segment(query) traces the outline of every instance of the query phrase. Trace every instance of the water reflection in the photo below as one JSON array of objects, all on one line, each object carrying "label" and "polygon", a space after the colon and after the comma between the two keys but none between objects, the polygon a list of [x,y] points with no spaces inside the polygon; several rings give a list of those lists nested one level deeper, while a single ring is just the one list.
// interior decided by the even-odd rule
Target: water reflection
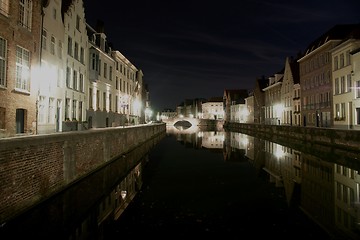
[{"label": "water reflection", "polygon": [[[289,207],[297,207],[317,224],[327,231],[337,239],[359,239],[360,207],[359,203],[360,189],[359,185],[360,179],[357,159],[358,153],[350,152],[340,149],[330,148],[328,155],[324,149],[319,157],[319,148],[307,148],[297,149],[290,145],[276,143],[265,139],[237,132],[211,131],[202,130],[193,126],[185,130],[172,127],[167,129],[167,135],[176,135],[176,140],[187,148],[199,148],[222,153],[224,162],[249,162],[260,179],[264,178],[276,188],[283,192]],[[0,227],[1,235],[4,239],[32,237],[39,239],[100,239],[107,233],[115,220],[119,219],[142,187],[143,183],[142,173],[148,160],[147,152],[162,138],[158,138],[142,148],[128,154],[76,184],[62,193],[16,219]]]},{"label": "water reflection", "polygon": [[85,178],[80,180],[37,206],[34,207],[13,219],[0,225],[0,239],[25,239],[31,237],[34,239],[103,239],[104,234],[113,221],[117,220],[132,201],[142,186],[143,182],[142,177],[143,170],[148,161],[148,152],[166,135],[164,134],[151,139],[129,152],[111,161],[105,166],[90,174]]},{"label": "water reflection", "polygon": [[[257,171],[258,175],[265,175],[268,181],[273,184],[276,188],[283,189],[289,206],[298,206],[307,216],[337,239],[360,239],[360,178],[358,166],[358,153],[351,152],[341,149],[323,147],[331,152],[319,156],[319,147],[298,150],[291,147],[248,135],[243,133],[235,132],[213,131],[201,132],[169,131],[170,134],[175,134],[178,140],[190,146],[198,148],[217,149],[223,151],[224,161],[249,161]],[[335,157],[340,153],[340,158]]]}]

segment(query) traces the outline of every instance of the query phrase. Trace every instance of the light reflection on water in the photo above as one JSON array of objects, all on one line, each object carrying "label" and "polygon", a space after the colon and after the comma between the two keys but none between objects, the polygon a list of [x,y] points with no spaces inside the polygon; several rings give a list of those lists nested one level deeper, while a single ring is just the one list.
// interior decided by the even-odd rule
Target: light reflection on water
[{"label": "light reflection on water", "polygon": [[[24,236],[31,234],[42,239],[48,235],[55,239],[105,239],[114,234],[123,236],[140,236],[147,231],[152,234],[169,231],[190,236],[190,230],[202,235],[206,234],[223,236],[248,232],[254,226],[256,233],[267,232],[269,236],[280,233],[288,234],[296,228],[299,236],[317,236],[314,229],[296,222],[289,226],[284,227],[282,221],[278,222],[270,214],[278,214],[287,221],[293,221],[284,214],[287,210],[283,208],[271,210],[269,202],[274,200],[262,195],[270,192],[277,201],[284,201],[289,209],[298,209],[314,223],[340,239],[359,239],[360,204],[359,206],[360,187],[359,164],[354,163],[356,154],[336,149],[325,150],[319,155],[317,148],[296,150],[289,145],[281,144],[237,132],[213,131],[204,130],[196,126],[192,126],[186,129],[167,126],[167,135],[150,154],[150,159],[146,154],[145,159],[129,172],[127,176],[119,178],[116,184],[107,178],[116,168],[110,166],[95,179],[85,182],[76,190],[78,198],[70,200],[73,195],[70,190],[53,199],[52,203],[40,210],[35,210],[27,215],[26,221],[19,221],[19,225],[12,228],[19,232],[10,233],[14,238],[21,231]],[[254,182],[261,185],[268,184],[272,189],[253,189]],[[97,196],[98,200],[93,199],[94,191],[100,187],[103,194]],[[133,157],[137,159],[142,157],[134,153]],[[141,176],[148,171],[147,179]],[[258,195],[250,196],[255,192],[262,192]],[[70,207],[68,203],[80,205]],[[129,154],[126,161],[131,161]],[[88,205],[88,210],[81,208]],[[168,138],[175,139],[176,143]],[[149,166],[144,169],[145,163]],[[2,230],[8,226],[2,226]]]}]

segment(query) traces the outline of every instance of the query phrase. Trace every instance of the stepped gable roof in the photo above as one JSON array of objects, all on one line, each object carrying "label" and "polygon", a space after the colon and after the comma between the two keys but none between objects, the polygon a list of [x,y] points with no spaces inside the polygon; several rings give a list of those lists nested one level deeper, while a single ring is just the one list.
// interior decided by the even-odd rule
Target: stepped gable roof
[{"label": "stepped gable roof", "polygon": [[318,48],[327,42],[331,40],[340,40],[349,39],[352,35],[356,36],[359,32],[360,24],[340,24],[334,26],[311,43],[308,46],[305,52],[305,56]]},{"label": "stepped gable roof", "polygon": [[61,14],[63,22],[64,22],[64,14],[68,11],[70,7],[73,3],[74,0],[64,0],[62,1],[61,10]]},{"label": "stepped gable roof", "polygon": [[290,58],[289,61],[290,68],[293,76],[293,80],[294,84],[296,84],[300,83],[300,79],[299,66],[298,59]]}]

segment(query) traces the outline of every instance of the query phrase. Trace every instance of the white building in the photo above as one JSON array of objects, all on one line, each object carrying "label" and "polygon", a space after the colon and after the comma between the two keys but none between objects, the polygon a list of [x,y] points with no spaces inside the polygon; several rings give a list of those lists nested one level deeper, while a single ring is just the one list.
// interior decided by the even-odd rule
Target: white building
[{"label": "white building", "polygon": [[355,50],[359,49],[360,45],[360,40],[350,38],[332,49],[332,58],[333,62],[332,71],[333,101],[334,123],[334,128],[353,129],[355,124],[356,129],[360,129],[360,127],[357,123],[357,118],[356,109],[360,106],[356,103],[360,97],[357,93],[357,89],[360,85],[357,85],[358,81],[353,77],[354,70],[360,71],[353,66],[351,60],[352,56],[350,53]]},{"label": "white building", "polygon": [[360,128],[360,48],[358,48],[351,52],[350,51],[352,63],[352,76],[353,86],[354,96],[353,100],[354,122],[353,129],[355,129],[359,130]]},{"label": "white building", "polygon": [[62,132],[62,123],[65,119],[64,111],[65,107],[65,82],[64,67],[66,59],[63,48],[65,31],[61,9],[62,4],[62,0],[55,0],[51,1],[48,1],[44,8],[42,36],[41,64],[39,78],[40,83],[38,89],[38,133],[45,133]]},{"label": "white building", "polygon": [[294,94],[298,94],[299,89],[295,90],[294,88],[296,84],[299,85],[299,69],[297,61],[292,58],[287,57],[285,63],[284,74],[281,87],[281,103],[280,105],[282,109],[281,120],[281,124],[290,125],[300,125],[300,109],[298,110],[300,100],[297,96],[296,98]]},{"label": "white building", "polygon": [[224,113],[223,100],[220,96],[220,98],[216,99],[215,98],[211,99],[207,102],[202,103],[202,118],[205,119],[218,119],[216,120],[223,119],[224,117]]},{"label": "white building", "polygon": [[83,1],[79,0],[75,1],[67,0],[69,1],[54,0],[52,1],[47,1],[43,8],[44,14],[43,18],[41,64],[39,71],[39,80],[37,105],[38,117],[37,125],[38,133],[49,133],[65,131],[78,130],[84,128],[86,101],[85,93],[88,68],[87,60],[87,50],[88,48]]},{"label": "white building", "polygon": [[88,42],[85,17],[84,9],[82,0],[74,0],[72,1],[67,1],[67,4],[63,4],[63,7],[65,7],[63,16],[65,29],[65,44],[66,53],[64,57],[66,58],[65,65],[65,102],[63,131],[76,130],[86,127],[82,122],[86,121],[85,116],[87,107],[86,104],[87,101],[86,96],[86,89],[88,89],[88,81],[87,83],[88,75]]}]

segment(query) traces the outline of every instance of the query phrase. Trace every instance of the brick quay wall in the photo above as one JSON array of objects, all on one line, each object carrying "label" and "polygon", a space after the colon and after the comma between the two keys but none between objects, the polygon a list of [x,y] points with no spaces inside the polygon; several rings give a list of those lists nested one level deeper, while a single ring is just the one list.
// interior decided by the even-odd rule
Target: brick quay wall
[{"label": "brick quay wall", "polygon": [[226,123],[223,128],[233,131],[251,132],[253,133],[260,134],[268,139],[274,138],[277,139],[291,140],[297,142],[309,144],[323,145],[332,146],[349,150],[360,151],[360,131],[354,130],[349,130],[329,128],[306,127],[298,126],[272,125],[257,124],[235,123]]},{"label": "brick quay wall", "polygon": [[148,125],[141,125],[123,128],[113,128],[95,129],[83,131],[61,133],[0,139],[0,216],[1,224],[30,207],[46,199],[56,193],[64,189],[70,184],[74,183],[113,161],[117,159],[122,155],[130,151],[151,139],[166,132],[166,124],[150,124]]},{"label": "brick quay wall", "polygon": [[354,169],[360,170],[360,161],[359,157],[360,149],[360,131],[356,130],[349,130],[329,128],[304,127],[300,126],[270,125],[239,123],[230,123],[226,122],[224,126],[225,131],[239,132],[265,140],[277,143],[300,151],[304,153],[309,153],[322,159],[326,159],[332,162],[345,165]]}]

